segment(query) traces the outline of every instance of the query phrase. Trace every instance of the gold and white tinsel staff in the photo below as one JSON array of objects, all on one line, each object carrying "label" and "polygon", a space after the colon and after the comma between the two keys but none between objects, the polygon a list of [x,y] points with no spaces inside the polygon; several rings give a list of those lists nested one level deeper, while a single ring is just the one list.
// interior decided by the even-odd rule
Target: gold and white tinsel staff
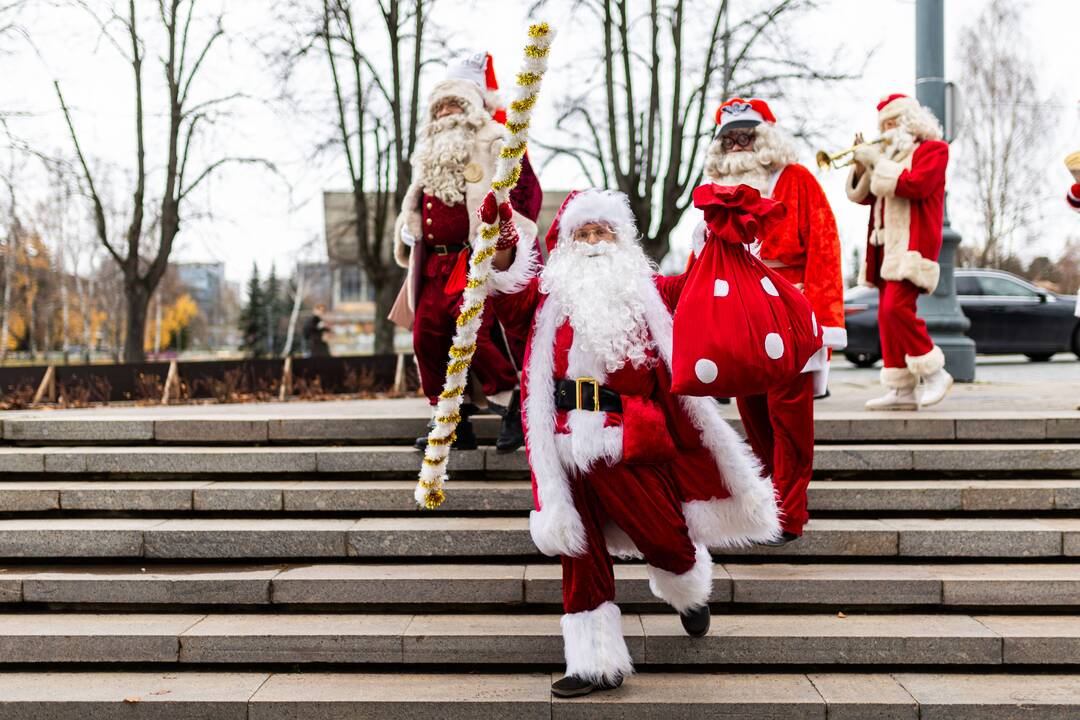
[{"label": "gold and white tinsel staff", "polygon": [[[496,251],[496,241],[500,234],[499,219],[492,224],[481,223],[472,250],[467,282],[450,355],[445,384],[436,407],[434,426],[430,431],[418,482],[414,496],[420,506],[429,510],[438,508],[445,499],[444,485],[447,478],[447,465],[457,426],[461,419],[460,411],[489,287],[492,260]],[[520,177],[522,159],[526,152],[531,114],[537,100],[542,79],[547,69],[547,59],[554,32],[546,22],[529,26],[529,41],[525,48],[522,68],[516,77],[512,100],[507,107],[507,139],[499,154],[491,186],[499,206],[504,202]]]}]

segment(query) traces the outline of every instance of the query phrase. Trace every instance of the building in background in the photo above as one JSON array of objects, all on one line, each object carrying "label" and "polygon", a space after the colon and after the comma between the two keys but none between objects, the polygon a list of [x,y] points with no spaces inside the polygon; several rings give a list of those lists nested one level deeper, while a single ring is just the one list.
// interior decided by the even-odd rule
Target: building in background
[{"label": "building in background", "polygon": [[239,308],[239,286],[226,280],[224,262],[178,262],[171,265],[177,292],[184,292],[191,296],[198,306],[198,315],[191,328],[191,349],[213,351],[236,349],[239,342],[237,323]]}]

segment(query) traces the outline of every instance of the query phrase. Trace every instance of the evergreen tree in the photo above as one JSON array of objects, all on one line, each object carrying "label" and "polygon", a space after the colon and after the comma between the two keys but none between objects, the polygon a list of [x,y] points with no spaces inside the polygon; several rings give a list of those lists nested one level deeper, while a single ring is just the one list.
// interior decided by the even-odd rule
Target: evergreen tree
[{"label": "evergreen tree", "polygon": [[272,264],[263,292],[264,305],[266,352],[275,356],[280,354],[283,348],[285,339],[287,318],[290,307],[286,294],[287,286],[283,286],[276,274],[276,267]]},{"label": "evergreen tree", "polygon": [[247,290],[247,301],[240,314],[240,328],[242,339],[242,349],[256,357],[262,355],[266,349],[266,323],[265,300],[263,287],[259,276],[257,264],[253,263],[252,274],[249,280]]}]

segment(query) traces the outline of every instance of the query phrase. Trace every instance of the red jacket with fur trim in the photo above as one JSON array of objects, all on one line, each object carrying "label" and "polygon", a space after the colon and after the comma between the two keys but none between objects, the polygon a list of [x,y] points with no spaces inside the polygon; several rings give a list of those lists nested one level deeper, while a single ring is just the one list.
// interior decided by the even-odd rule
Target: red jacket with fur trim
[{"label": "red jacket with fur trim", "polygon": [[917,144],[913,152],[901,159],[880,158],[872,171],[864,173],[856,183],[853,169],[847,184],[847,194],[852,201],[872,207],[865,264],[860,279],[866,284],[880,286],[883,282],[908,280],[925,292],[933,292],[939,280],[938,258],[942,241],[946,173],[949,151],[948,144],[942,141],[928,140]]}]

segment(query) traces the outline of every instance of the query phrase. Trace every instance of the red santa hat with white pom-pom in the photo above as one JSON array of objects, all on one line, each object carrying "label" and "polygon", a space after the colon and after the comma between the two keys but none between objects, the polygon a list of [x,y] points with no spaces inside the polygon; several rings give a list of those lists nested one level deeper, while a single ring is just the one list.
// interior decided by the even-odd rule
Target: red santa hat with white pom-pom
[{"label": "red santa hat with white pom-pom", "polygon": [[893,93],[882,98],[877,105],[879,127],[888,120],[900,117],[906,113],[917,111],[921,106],[917,100],[901,93]]},{"label": "red santa hat with white pom-pom", "polygon": [[434,109],[443,100],[452,98],[466,101],[478,109],[482,108],[487,110],[497,122],[505,123],[506,119],[505,109],[501,105],[491,53],[480,52],[462,58],[447,66],[445,78],[433,88],[428,107]]},{"label": "red santa hat with white pom-pom", "polygon": [[765,101],[757,98],[748,100],[740,98],[733,98],[721,104],[716,113],[715,119],[719,134],[736,129],[753,127],[764,122],[775,125],[776,119],[768,105]]}]

